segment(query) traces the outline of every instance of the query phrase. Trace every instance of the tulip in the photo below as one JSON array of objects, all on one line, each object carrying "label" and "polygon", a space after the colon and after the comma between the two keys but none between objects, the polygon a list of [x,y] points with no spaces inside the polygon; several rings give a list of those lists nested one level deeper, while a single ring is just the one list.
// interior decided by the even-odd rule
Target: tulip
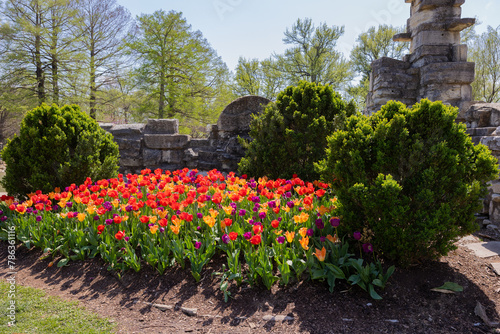
[{"label": "tulip", "polygon": [[324,247],[320,250],[316,248],[316,252],[314,254],[318,259],[321,262],[325,261],[326,251],[325,247]]},{"label": "tulip", "polygon": [[299,240],[299,241],[301,245],[304,250],[308,250],[310,248],[308,247],[309,241],[309,237],[306,236]]},{"label": "tulip", "polygon": [[258,235],[255,235],[250,238],[250,242],[254,245],[257,245],[261,243],[261,238],[260,234],[256,234]]},{"label": "tulip", "polygon": [[115,238],[118,240],[122,240],[124,238],[125,234],[125,232],[123,231],[119,231],[115,234]]}]

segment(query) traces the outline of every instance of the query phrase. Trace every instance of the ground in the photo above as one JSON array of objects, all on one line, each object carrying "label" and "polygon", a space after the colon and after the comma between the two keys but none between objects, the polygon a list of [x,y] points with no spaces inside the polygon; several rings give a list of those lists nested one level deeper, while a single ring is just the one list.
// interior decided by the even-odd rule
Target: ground
[{"label": "ground", "polygon": [[[397,269],[382,294],[383,300],[375,301],[360,289],[342,285],[337,286],[333,293],[329,293],[326,284],[306,282],[285,287],[274,286],[270,292],[264,288],[231,287],[232,296],[226,304],[219,288],[219,278],[210,274],[221,269],[224,259],[220,258],[209,263],[200,282],[196,283],[187,269],[174,268],[161,275],[145,266],[140,273],[128,272],[120,279],[99,259],[71,263],[65,267],[48,266],[51,259],[40,260],[41,250],[19,247],[17,251],[16,274],[17,284],[39,288],[68,300],[78,300],[85,307],[117,322],[117,333],[329,333],[491,333],[498,330],[487,326],[481,318],[474,313],[478,302],[482,304],[491,322],[498,322],[500,313],[500,279],[490,267],[490,263],[500,258],[481,259],[462,245],[471,242],[488,232],[484,230],[459,241],[459,248],[440,260],[405,270]],[[463,293],[447,294],[430,291],[446,282],[455,282],[464,287]],[[6,243],[0,243],[0,278],[5,278],[8,271],[6,267],[7,250]],[[498,233],[489,231],[489,240],[493,238],[499,240]]]}]

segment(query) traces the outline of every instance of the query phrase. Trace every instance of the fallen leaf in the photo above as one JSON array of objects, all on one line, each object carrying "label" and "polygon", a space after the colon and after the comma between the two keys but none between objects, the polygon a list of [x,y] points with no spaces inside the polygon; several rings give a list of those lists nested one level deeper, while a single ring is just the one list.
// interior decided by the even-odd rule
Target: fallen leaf
[{"label": "fallen leaf", "polygon": [[445,282],[442,286],[435,288],[431,289],[431,291],[439,292],[444,293],[448,293],[448,294],[457,292],[461,292],[463,291],[463,287],[456,283],[452,282]]}]

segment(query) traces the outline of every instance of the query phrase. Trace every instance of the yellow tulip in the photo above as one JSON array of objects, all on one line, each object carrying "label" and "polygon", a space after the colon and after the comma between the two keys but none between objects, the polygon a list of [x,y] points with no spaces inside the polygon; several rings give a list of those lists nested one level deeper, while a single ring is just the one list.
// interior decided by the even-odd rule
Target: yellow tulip
[{"label": "yellow tulip", "polygon": [[85,213],[78,213],[78,214],[77,216],[79,221],[81,222],[85,219],[86,215]]},{"label": "yellow tulip", "polygon": [[215,218],[211,216],[204,216],[203,219],[206,224],[211,228],[215,225]]},{"label": "yellow tulip", "polygon": [[288,242],[291,243],[293,240],[295,236],[295,232],[291,232],[287,231],[285,232],[285,236]]},{"label": "yellow tulip", "polygon": [[231,215],[233,208],[230,206],[226,206],[222,208],[224,209],[224,211],[227,215]]},{"label": "yellow tulip", "polygon": [[86,209],[87,212],[92,215],[93,214],[95,213],[96,207],[95,205],[89,205]]},{"label": "yellow tulip", "polygon": [[150,231],[153,235],[154,234],[156,233],[158,229],[158,225],[154,225],[150,227]]},{"label": "yellow tulip", "polygon": [[210,214],[212,218],[218,217],[216,216],[220,213],[212,208],[210,208],[209,211]]},{"label": "yellow tulip", "polygon": [[309,230],[305,227],[303,227],[299,229],[299,234],[303,237],[305,237],[307,233],[307,230]]}]

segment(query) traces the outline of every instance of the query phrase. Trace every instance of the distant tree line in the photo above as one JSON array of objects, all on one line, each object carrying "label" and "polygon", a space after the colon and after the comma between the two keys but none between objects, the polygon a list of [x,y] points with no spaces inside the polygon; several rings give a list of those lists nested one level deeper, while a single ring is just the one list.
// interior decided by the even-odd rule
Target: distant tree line
[{"label": "distant tree line", "polygon": [[[23,113],[43,103],[52,104],[77,104],[93,118],[107,122],[141,122],[148,118],[179,118],[182,132],[202,136],[206,124],[214,123],[224,107],[237,97],[250,94],[264,96],[274,101],[281,90],[302,80],[330,85],[347,99],[352,99],[363,109],[367,92],[372,61],[384,56],[400,59],[408,51],[409,43],[394,43],[391,37],[403,29],[385,25],[373,27],[359,36],[348,58],[337,50],[337,42],[344,32],[344,27],[321,23],[316,26],[311,19],[299,19],[285,30],[283,41],[288,48],[281,54],[273,54],[264,60],[240,58],[235,71],[231,72],[200,32],[193,30],[180,12],[159,10],[151,14],[142,14],[134,19],[128,11],[114,0],[7,0],[2,3],[0,31],[0,142],[11,135]],[[473,86],[475,99],[490,102],[500,102],[500,28],[488,27],[488,31],[478,36],[472,28],[463,35],[469,47],[470,60],[476,62],[476,81]]]}]

